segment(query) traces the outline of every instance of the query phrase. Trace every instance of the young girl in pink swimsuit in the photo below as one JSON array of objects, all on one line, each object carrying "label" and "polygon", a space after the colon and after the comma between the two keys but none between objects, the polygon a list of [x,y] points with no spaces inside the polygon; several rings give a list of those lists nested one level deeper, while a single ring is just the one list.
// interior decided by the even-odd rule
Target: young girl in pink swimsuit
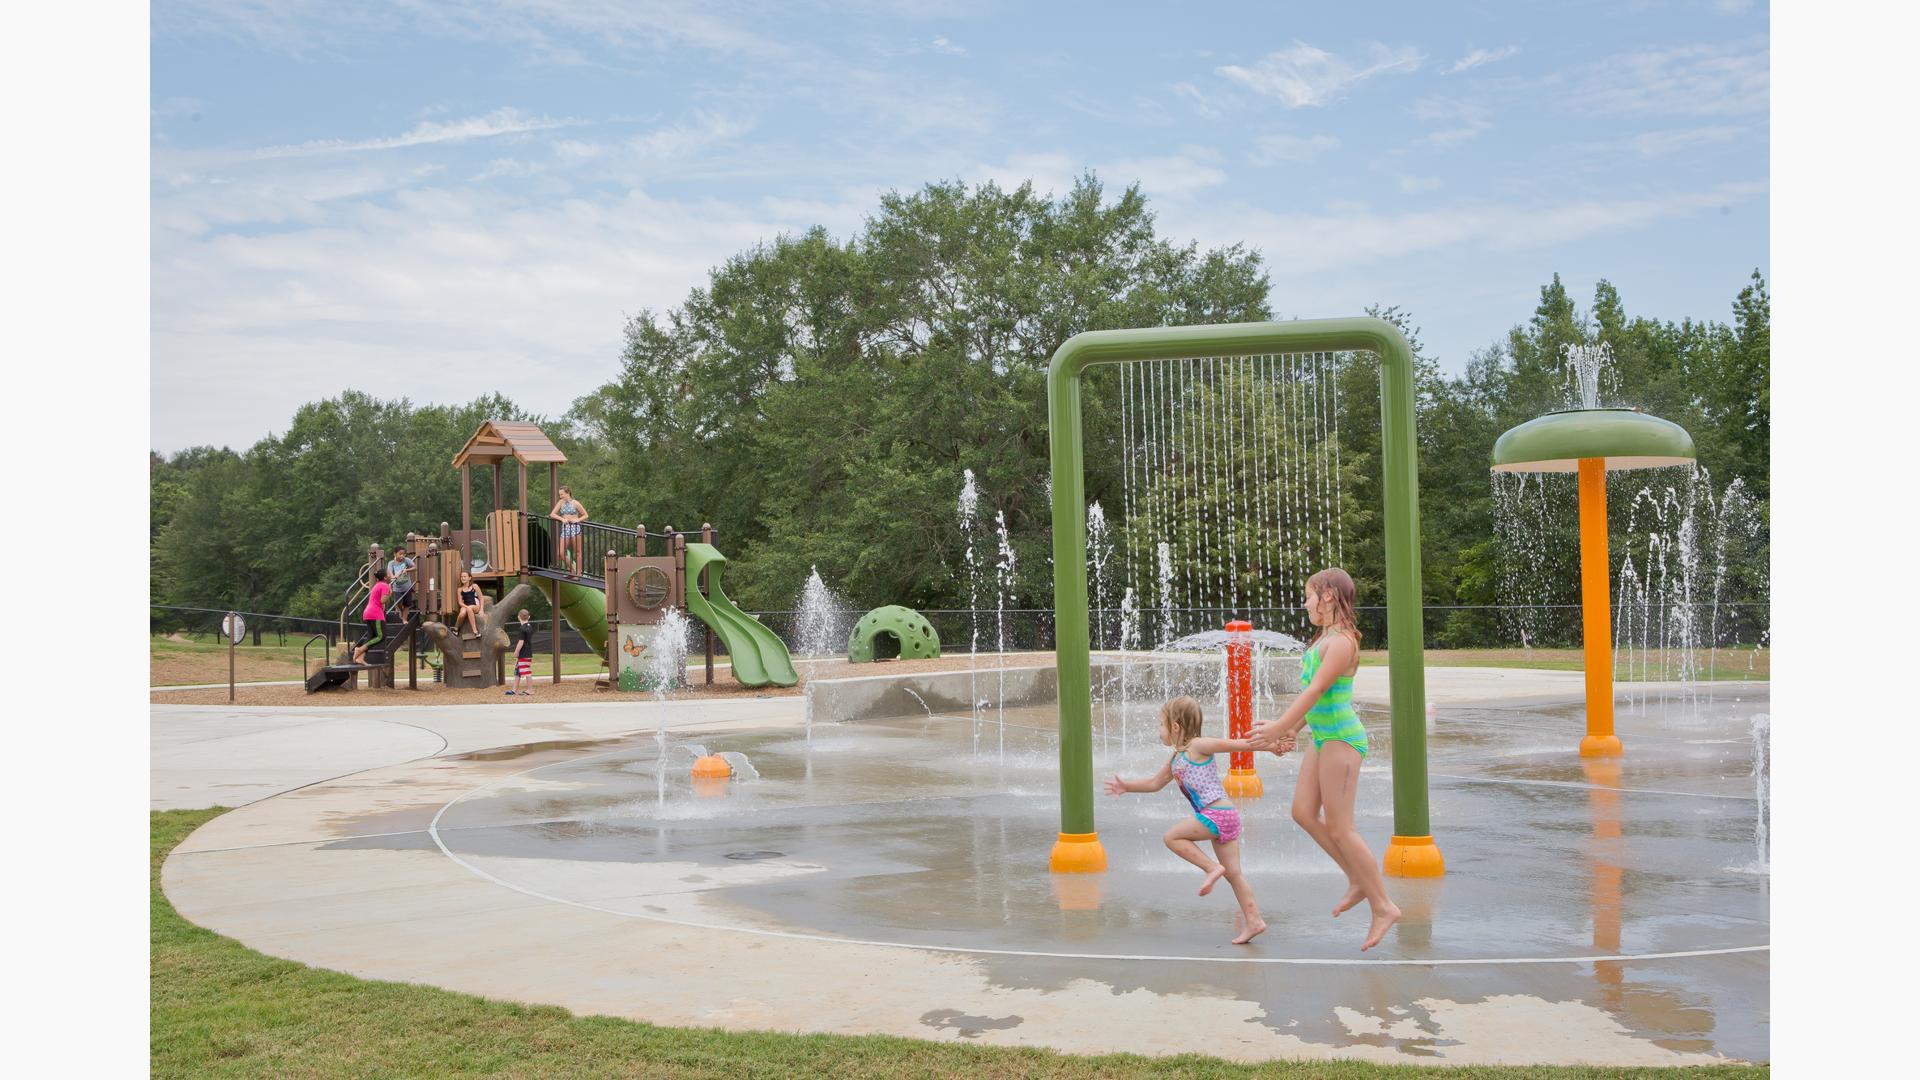
[{"label": "young girl in pink swimsuit", "polygon": [[[1242,828],[1239,811],[1226,796],[1213,757],[1218,754],[1252,749],[1248,741],[1199,737],[1204,715],[1198,702],[1188,696],[1167,701],[1160,713],[1162,742],[1176,751],[1152,778],[1131,780],[1115,775],[1104,786],[1108,794],[1157,791],[1174,781],[1188,800],[1194,817],[1170,828],[1162,837],[1169,850],[1203,871],[1206,876],[1198,894],[1205,897],[1224,876],[1238,903],[1233,944],[1246,944],[1267,929],[1241,868],[1239,840]],[[1210,841],[1216,858],[1210,859],[1196,845],[1201,840]]]}]

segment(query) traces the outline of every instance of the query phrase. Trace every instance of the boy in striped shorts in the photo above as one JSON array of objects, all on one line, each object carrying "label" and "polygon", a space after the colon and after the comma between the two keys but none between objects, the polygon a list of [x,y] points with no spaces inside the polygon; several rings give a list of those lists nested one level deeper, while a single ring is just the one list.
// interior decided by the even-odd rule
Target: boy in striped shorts
[{"label": "boy in striped shorts", "polygon": [[532,642],[534,630],[529,611],[523,608],[518,613],[518,622],[514,629],[514,635],[517,640],[515,688],[505,692],[509,696],[533,696],[530,688],[533,650]]}]

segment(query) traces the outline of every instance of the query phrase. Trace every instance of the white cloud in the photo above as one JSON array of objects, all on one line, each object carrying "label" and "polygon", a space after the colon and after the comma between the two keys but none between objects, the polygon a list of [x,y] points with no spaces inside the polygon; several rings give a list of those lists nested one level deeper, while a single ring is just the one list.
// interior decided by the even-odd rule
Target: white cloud
[{"label": "white cloud", "polygon": [[488,162],[481,170],[470,177],[469,182],[482,182],[503,178],[525,178],[541,175],[546,172],[546,165],[515,158],[496,158]]},{"label": "white cloud", "polygon": [[961,56],[967,55],[967,49],[954,44],[943,36],[935,36],[928,45],[930,51],[946,55]]},{"label": "white cloud", "polygon": [[1437,189],[1443,185],[1443,181],[1437,177],[1402,176],[1397,179],[1397,187],[1403,194],[1415,194]]},{"label": "white cloud", "polygon": [[1281,162],[1303,162],[1312,160],[1321,154],[1339,147],[1342,143],[1337,137],[1324,134],[1309,136],[1299,136],[1283,134],[1272,134],[1255,137],[1255,148],[1248,159],[1256,164],[1273,164]]},{"label": "white cloud", "polygon": [[1137,182],[1157,206],[1180,202],[1195,194],[1227,182],[1227,173],[1206,161],[1220,158],[1217,152],[1205,147],[1186,147],[1178,154],[1096,162],[1072,157],[1065,153],[1019,154],[1011,156],[1004,164],[979,163],[963,171],[962,179],[975,184],[991,181],[1009,191],[1030,180],[1037,195],[1064,196],[1084,173],[1093,171],[1110,192]]},{"label": "white cloud", "polygon": [[656,160],[686,158],[711,147],[734,140],[752,131],[754,127],[753,121],[737,116],[704,113],[696,116],[693,125],[673,124],[636,137],[628,141],[628,145],[642,160]]},{"label": "white cloud", "polygon": [[151,115],[155,118],[183,116],[197,120],[207,107],[207,103],[203,99],[177,96],[154,102],[151,108]]},{"label": "white cloud", "polygon": [[992,181],[1005,190],[1013,190],[1022,183],[1031,181],[1034,191],[1041,195],[1063,195],[1070,191],[1080,172],[1073,159],[1064,153],[1013,154],[1003,165],[980,163],[967,170],[964,179],[976,184]]},{"label": "white cloud", "polygon": [[1194,111],[1205,118],[1216,119],[1222,114],[1211,98],[1190,83],[1182,82],[1173,85],[1171,89],[1175,96],[1187,101]]},{"label": "white cloud", "polygon": [[1215,68],[1216,74],[1266,96],[1275,98],[1288,108],[1317,107],[1331,103],[1356,84],[1378,75],[1413,72],[1424,58],[1412,47],[1393,48],[1377,43],[1369,46],[1367,60],[1355,63],[1299,41],[1290,47],[1270,54],[1250,67],[1231,65]]},{"label": "white cloud", "polygon": [[1415,253],[1446,250],[1508,251],[1543,248],[1605,234],[1622,232],[1742,202],[1766,191],[1763,182],[1724,185],[1713,189],[1622,199],[1591,199],[1527,206],[1504,203],[1463,203],[1417,212],[1381,213],[1362,207],[1331,208],[1323,214],[1282,214],[1247,205],[1197,203],[1162,214],[1167,234],[1190,236],[1207,245],[1245,241],[1273,255],[1267,266],[1277,279],[1390,261]]},{"label": "white cloud", "polygon": [[1520,50],[1518,46],[1507,46],[1494,50],[1473,49],[1443,72],[1443,75],[1456,74],[1491,63],[1506,59],[1518,54]]},{"label": "white cloud", "polygon": [[515,42],[526,47],[538,58],[568,64],[582,62],[579,53],[556,40],[556,35],[579,35],[620,51],[687,46],[723,54],[774,57],[788,55],[788,45],[749,29],[759,22],[755,5],[734,0],[598,0],[413,0],[399,5],[388,0],[173,0],[154,6],[156,32],[224,36],[300,55],[403,28],[468,40]]},{"label": "white cloud", "polygon": [[1642,50],[1608,57],[1577,72],[1573,87],[1561,99],[1562,106],[1579,113],[1599,115],[1644,114],[1666,116],[1733,116],[1766,113],[1769,102],[1769,57],[1765,39],[1749,42]]},{"label": "white cloud", "polygon": [[1179,199],[1225,182],[1227,176],[1222,170],[1195,160],[1189,155],[1179,155],[1120,160],[1097,166],[1096,171],[1103,181],[1117,187],[1138,181],[1146,195],[1166,199]]},{"label": "white cloud", "polygon": [[1659,130],[1644,132],[1616,142],[1596,145],[1598,149],[1630,151],[1645,157],[1658,157],[1731,141],[1743,134],[1746,129],[1738,126],[1722,125],[1670,130]]},{"label": "white cloud", "polygon": [[258,160],[387,150],[441,143],[459,142],[502,135],[580,126],[581,122],[529,116],[509,106],[484,115],[443,123],[424,120],[402,135],[362,140],[319,140],[287,146],[268,147],[248,152],[244,156]]},{"label": "white cloud", "polygon": [[1066,91],[1057,97],[1058,102],[1069,110],[1104,122],[1134,126],[1159,126],[1168,123],[1169,115],[1164,102],[1137,96],[1129,100],[1115,99],[1075,89]]},{"label": "white cloud", "polygon": [[1489,110],[1482,105],[1445,98],[1429,97],[1417,100],[1410,109],[1417,119],[1442,126],[1414,140],[1414,145],[1432,149],[1447,149],[1473,140],[1493,127]]},{"label": "white cloud", "polygon": [[310,216],[289,227],[258,232],[156,233],[152,267],[152,413],[154,446],[168,450],[208,441],[243,445],[286,422],[300,403],[354,388],[426,402],[458,401],[498,389],[529,408],[558,414],[579,394],[616,373],[624,317],[643,308],[665,309],[679,304],[708,271],[745,247],[825,221],[846,226],[874,205],[867,191],[844,207],[656,199],[642,192],[536,202],[482,190],[426,188],[400,191],[381,203],[363,199],[310,204]]}]

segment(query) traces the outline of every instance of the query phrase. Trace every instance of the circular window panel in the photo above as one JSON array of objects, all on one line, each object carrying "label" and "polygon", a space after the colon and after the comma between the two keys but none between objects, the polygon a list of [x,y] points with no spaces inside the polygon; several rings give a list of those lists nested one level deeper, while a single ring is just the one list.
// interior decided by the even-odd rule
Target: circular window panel
[{"label": "circular window panel", "polygon": [[653,610],[662,606],[670,594],[670,582],[668,576],[661,568],[654,566],[643,566],[627,576],[625,587],[628,597],[635,605],[644,610]]}]

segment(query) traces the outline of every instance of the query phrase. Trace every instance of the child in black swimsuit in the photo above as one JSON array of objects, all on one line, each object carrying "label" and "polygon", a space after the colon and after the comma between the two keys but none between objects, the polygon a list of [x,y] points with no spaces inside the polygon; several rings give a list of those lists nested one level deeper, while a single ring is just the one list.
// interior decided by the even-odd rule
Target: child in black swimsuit
[{"label": "child in black swimsuit", "polygon": [[462,570],[458,595],[460,610],[456,618],[456,633],[459,633],[461,622],[467,622],[476,636],[479,634],[479,619],[482,613],[482,601],[479,587],[473,583],[468,572]]}]

